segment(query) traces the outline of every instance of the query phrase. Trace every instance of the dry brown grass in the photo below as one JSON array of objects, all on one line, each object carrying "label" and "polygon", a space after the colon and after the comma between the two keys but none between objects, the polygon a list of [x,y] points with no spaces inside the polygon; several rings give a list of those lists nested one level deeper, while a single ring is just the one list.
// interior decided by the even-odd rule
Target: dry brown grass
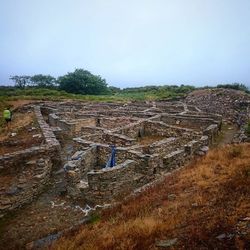
[{"label": "dry brown grass", "polygon": [[[178,238],[177,242],[171,249],[250,249],[250,232],[249,221],[242,220],[250,215],[250,144],[228,146],[210,151],[206,157],[198,160],[184,169],[167,177],[163,183],[146,191],[138,197],[129,200],[112,209],[102,212],[100,221],[94,224],[84,225],[78,230],[67,234],[53,246],[55,250],[72,249],[159,249],[155,243],[159,240]],[[223,233],[232,235],[221,239],[215,238]]]}]

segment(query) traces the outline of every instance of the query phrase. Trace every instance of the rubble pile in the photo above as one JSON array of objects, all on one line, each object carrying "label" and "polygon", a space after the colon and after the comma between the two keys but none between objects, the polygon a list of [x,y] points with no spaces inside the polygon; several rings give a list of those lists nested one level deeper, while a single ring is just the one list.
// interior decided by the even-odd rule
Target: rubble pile
[{"label": "rubble pile", "polygon": [[197,106],[201,110],[205,112],[222,115],[225,121],[237,125],[239,132],[235,135],[234,142],[242,142],[250,140],[245,132],[246,125],[250,119],[250,95],[242,91],[230,89],[215,88],[213,89],[207,89],[199,90],[195,91],[188,95],[186,99],[187,104]]},{"label": "rubble pile", "polygon": [[246,111],[250,104],[250,95],[241,91],[238,91],[230,89],[225,89],[217,88],[215,89],[211,89],[199,90],[195,91],[188,95],[186,101],[188,104],[197,106],[200,109],[205,112],[220,114],[225,118],[231,119],[233,122],[239,115],[239,113]]}]

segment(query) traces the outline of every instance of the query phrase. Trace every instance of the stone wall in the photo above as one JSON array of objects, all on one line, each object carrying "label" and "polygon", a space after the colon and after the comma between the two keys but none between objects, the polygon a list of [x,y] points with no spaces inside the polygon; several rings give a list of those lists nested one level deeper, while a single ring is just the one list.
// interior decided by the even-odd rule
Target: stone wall
[{"label": "stone wall", "polygon": [[60,158],[60,145],[53,132],[43,118],[39,106],[35,106],[34,109],[36,117],[44,137],[45,143],[44,145],[37,147],[31,147],[31,148],[0,156],[0,172],[1,176],[0,197],[0,216],[4,216],[7,212],[19,207],[35,198],[49,182],[50,175],[52,167],[55,168],[61,163]]},{"label": "stone wall", "polygon": [[86,127],[95,127],[97,122],[97,118],[95,117],[88,117],[87,119],[85,115],[84,117],[86,118],[76,119],[71,118],[69,119],[61,119],[57,114],[53,113],[51,114],[49,114],[48,118],[49,120],[49,124],[54,127],[58,127],[64,131],[69,135],[74,136],[80,135],[82,134],[82,130]]},{"label": "stone wall", "polygon": [[[81,162],[84,162],[84,158],[93,159],[97,159],[97,162],[89,161],[86,163],[81,163],[76,169],[72,168],[67,172],[69,184],[68,189],[69,194],[75,198],[83,198],[92,203],[99,203],[108,202],[145,184],[155,179],[157,173],[170,171],[181,166],[190,160],[203,146],[208,144],[208,136],[202,136],[198,141],[190,141],[180,148],[176,147],[179,146],[175,138],[169,138],[160,142],[155,145],[156,147],[152,155],[147,155],[131,150],[127,150],[123,148],[117,148],[117,153],[116,158],[118,165],[112,168],[105,168],[105,164],[110,154],[111,150],[108,145],[96,144],[95,150],[89,151],[86,155],[82,155]],[[87,181],[86,178],[86,171],[87,173]],[[85,177],[81,172],[84,173]]]},{"label": "stone wall", "polygon": [[126,117],[109,118],[100,118],[99,121],[100,119],[100,124],[96,126],[98,126],[108,129],[113,129],[119,125],[120,127],[123,126],[127,125],[136,121],[138,119],[134,119],[129,117],[124,116]]},{"label": "stone wall", "polygon": [[151,154],[165,154],[170,152],[177,148],[181,147],[182,144],[183,146],[183,140],[180,140],[180,138],[170,137],[171,138],[167,138],[154,143],[150,145],[149,145],[148,149],[148,153]]},{"label": "stone wall", "polygon": [[[221,122],[221,118],[217,116],[203,113],[196,107],[180,102],[167,102],[153,103],[147,103],[113,104],[104,103],[98,104],[87,104],[81,107],[70,108],[58,106],[58,111],[50,114],[51,125],[60,127],[66,134],[70,133],[79,137],[73,139],[73,148],[74,154],[64,168],[67,182],[67,190],[69,195],[74,198],[80,198],[95,203],[99,203],[108,202],[152,181],[163,172],[170,171],[183,165],[196,155],[202,155],[208,150],[208,146],[213,140],[219,131]],[[117,150],[116,155],[117,166],[109,169],[105,168],[106,163],[110,157],[111,151],[110,145],[115,145]],[[59,122],[54,122],[58,115]]]},{"label": "stone wall", "polygon": [[180,149],[173,151],[166,155],[163,159],[163,166],[164,170],[171,171],[181,166],[190,159],[188,155],[188,154],[185,153],[185,150],[181,149]]},{"label": "stone wall", "polygon": [[195,134],[195,131],[191,129],[183,128],[182,128],[175,126],[168,125],[163,122],[151,121],[148,120],[144,122],[144,131],[145,135],[156,135],[168,137],[174,137],[183,136],[183,134]]},{"label": "stone wall", "polygon": [[120,164],[119,164],[112,168],[107,168],[96,171],[89,172],[87,176],[88,180],[88,189],[86,189],[85,194],[86,199],[93,203],[102,203],[103,201],[108,202],[112,201],[114,199],[129,193],[140,185],[140,179],[142,176],[135,172],[136,162],[132,160],[127,160]]},{"label": "stone wall", "polygon": [[[145,165],[145,160],[147,160],[147,156],[139,152],[131,150],[127,150],[121,147],[117,147],[116,150],[116,160],[118,164],[122,163],[128,159],[136,161],[139,164],[141,164],[142,169]],[[98,164],[100,168],[105,166],[106,163],[109,158],[111,153],[111,149],[109,145],[101,144],[97,144],[97,152],[98,160],[97,164]]]},{"label": "stone wall", "polygon": [[215,139],[219,132],[219,128],[217,124],[213,124],[209,126],[203,131],[203,134],[208,136],[210,141],[210,143],[214,142]]},{"label": "stone wall", "polygon": [[1,183],[0,196],[0,217],[4,216],[8,212],[17,208],[25,204],[30,202],[42,191],[45,186],[49,184],[50,179],[50,175],[52,167],[52,162],[50,157],[42,156],[41,158],[37,157],[40,155],[34,155],[34,158],[29,158],[21,164],[19,161],[20,169],[12,176],[8,175],[1,172],[1,178],[5,179],[5,181],[7,177],[10,180],[7,182]]},{"label": "stone wall", "polygon": [[118,134],[122,134],[127,136],[128,137],[135,139],[139,137],[144,135],[144,125],[142,121],[139,121],[125,126],[116,130],[114,130],[112,131]]},{"label": "stone wall", "polygon": [[214,120],[213,119],[201,117],[193,116],[174,115],[162,115],[161,120],[162,121],[167,124],[172,125],[181,126],[187,128],[202,130],[209,126],[211,123],[215,124],[218,122]]},{"label": "stone wall", "polygon": [[127,146],[134,145],[136,142],[136,140],[126,136],[126,135],[112,133],[105,130],[106,131],[101,130],[102,132],[101,134],[99,131],[95,134],[90,134],[82,136],[81,138],[97,143],[101,143],[110,145],[123,146]]}]

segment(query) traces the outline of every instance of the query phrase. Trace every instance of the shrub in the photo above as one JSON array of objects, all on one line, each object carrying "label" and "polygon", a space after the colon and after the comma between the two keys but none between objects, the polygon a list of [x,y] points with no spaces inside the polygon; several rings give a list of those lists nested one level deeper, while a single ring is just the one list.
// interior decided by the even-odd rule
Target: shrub
[{"label": "shrub", "polygon": [[231,148],[228,152],[228,154],[229,158],[233,158],[240,157],[242,152],[242,148],[240,147],[235,147]]},{"label": "shrub", "polygon": [[248,121],[248,123],[246,127],[245,131],[248,137],[249,135],[250,137],[250,121]]}]

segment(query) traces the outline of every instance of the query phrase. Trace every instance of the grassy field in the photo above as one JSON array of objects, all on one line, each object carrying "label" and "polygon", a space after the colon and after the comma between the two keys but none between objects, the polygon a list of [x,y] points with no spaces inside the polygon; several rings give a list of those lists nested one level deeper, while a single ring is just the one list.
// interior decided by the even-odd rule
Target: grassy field
[{"label": "grassy field", "polygon": [[25,89],[22,89],[10,87],[0,87],[0,98],[6,100],[28,99],[51,100],[72,99],[76,100],[91,101],[133,101],[156,100],[171,98],[182,97],[189,92],[195,88],[189,86],[185,87],[181,86],[166,86],[164,87],[150,87],[134,88],[130,88],[113,92],[111,90],[110,94],[104,95],[88,95],[72,94],[61,90],[51,89],[41,89],[29,87]]},{"label": "grassy field", "polygon": [[169,176],[160,184],[147,190],[138,197],[129,200],[114,208],[95,215],[93,222],[88,225],[83,225],[79,230],[68,233],[52,247],[57,250],[72,249],[105,249],[109,250],[116,249],[164,249],[158,247],[162,245],[173,244],[170,249],[250,249],[250,230],[249,226],[250,212],[249,207],[250,187],[250,144],[241,144],[239,145],[232,145],[210,151],[207,156],[194,162],[185,168]]}]

